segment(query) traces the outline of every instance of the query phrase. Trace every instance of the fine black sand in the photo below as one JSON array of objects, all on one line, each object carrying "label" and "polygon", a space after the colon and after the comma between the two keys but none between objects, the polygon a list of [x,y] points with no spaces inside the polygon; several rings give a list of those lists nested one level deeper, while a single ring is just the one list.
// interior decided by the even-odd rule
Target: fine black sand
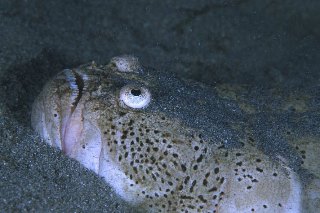
[{"label": "fine black sand", "polygon": [[184,77],[194,79],[208,84],[233,83],[283,88],[290,91],[296,88],[320,86],[320,2],[316,0],[305,1],[293,0],[274,1],[270,0],[229,0],[159,1],[73,0],[69,1],[13,0],[0,0],[0,153],[0,212],[134,212],[135,210],[116,196],[103,180],[74,161],[65,157],[58,151],[44,144],[30,128],[30,106],[43,85],[49,78],[62,69],[69,68],[94,60],[99,63],[107,63],[111,57],[123,54],[133,54],[139,57],[143,64],[155,67],[164,71],[175,72]]}]

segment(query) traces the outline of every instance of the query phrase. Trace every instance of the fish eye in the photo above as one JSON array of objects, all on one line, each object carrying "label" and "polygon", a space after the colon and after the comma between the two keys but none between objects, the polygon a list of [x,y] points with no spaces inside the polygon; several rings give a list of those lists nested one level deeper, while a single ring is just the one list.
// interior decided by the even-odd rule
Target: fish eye
[{"label": "fish eye", "polygon": [[151,100],[151,95],[150,91],[146,88],[142,86],[130,85],[125,85],[120,91],[120,101],[124,103],[127,106],[136,109],[144,108],[147,107]]}]

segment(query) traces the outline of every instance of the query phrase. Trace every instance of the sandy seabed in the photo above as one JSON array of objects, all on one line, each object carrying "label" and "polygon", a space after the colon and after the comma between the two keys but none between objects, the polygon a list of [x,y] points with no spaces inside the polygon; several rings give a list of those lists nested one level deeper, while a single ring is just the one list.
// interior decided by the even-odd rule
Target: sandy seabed
[{"label": "sandy seabed", "polygon": [[46,145],[30,128],[30,111],[32,102],[46,81],[60,70],[73,67],[94,60],[100,63],[106,63],[111,57],[122,54],[134,54],[142,59],[142,63],[149,65],[209,84],[226,83],[253,84],[271,86],[284,86],[289,89],[320,84],[320,45],[319,16],[320,3],[316,0],[310,1],[306,4],[298,0],[278,1],[231,1],[227,0],[211,1],[207,0],[199,1],[140,1],[133,4],[132,1],[40,1],[36,0],[22,1],[2,0],[0,4],[0,172],[0,212],[135,212],[133,208],[120,199],[102,179],[84,168],[77,162],[66,157],[59,151]]}]

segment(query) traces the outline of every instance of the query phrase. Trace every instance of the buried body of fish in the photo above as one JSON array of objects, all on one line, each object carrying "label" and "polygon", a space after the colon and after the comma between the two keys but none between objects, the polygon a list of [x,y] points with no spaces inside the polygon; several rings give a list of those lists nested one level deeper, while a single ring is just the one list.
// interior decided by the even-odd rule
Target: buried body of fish
[{"label": "buried body of fish", "polygon": [[[301,165],[293,163],[289,166],[285,162],[290,161],[275,152],[269,156],[259,149],[243,132],[249,132],[255,140],[260,141],[251,129],[249,113],[232,100],[223,96],[221,90],[190,82],[183,81],[158,71],[141,66],[136,58],[131,56],[114,57],[107,66],[99,66],[93,63],[72,70],[66,69],[61,72],[45,86],[33,105],[32,118],[32,126],[50,145],[60,148],[65,154],[77,160],[86,167],[101,175],[122,198],[149,211],[172,212],[300,212],[309,201],[304,197],[312,192],[303,185],[297,171]],[[319,193],[312,191],[313,195],[319,196]],[[295,156],[294,150],[289,152]],[[281,160],[276,160],[278,156]]]}]

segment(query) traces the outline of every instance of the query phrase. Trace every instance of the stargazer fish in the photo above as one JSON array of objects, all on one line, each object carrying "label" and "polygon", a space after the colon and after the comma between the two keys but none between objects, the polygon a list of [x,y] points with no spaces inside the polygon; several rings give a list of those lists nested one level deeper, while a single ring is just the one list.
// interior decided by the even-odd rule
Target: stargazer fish
[{"label": "stargazer fish", "polygon": [[107,65],[87,64],[74,69],[65,69],[47,83],[34,103],[32,111],[32,127],[43,137],[45,142],[62,150],[66,155],[79,161],[82,165],[103,177],[119,196],[132,204],[149,212],[210,212],[214,213],[257,212],[319,212],[319,162],[319,151],[320,147],[319,134],[320,114],[312,104],[312,97],[294,96],[281,98],[259,90],[248,92],[246,86],[218,85],[212,87],[186,80],[182,80],[173,75],[142,66],[137,58],[126,55],[113,58]]}]

